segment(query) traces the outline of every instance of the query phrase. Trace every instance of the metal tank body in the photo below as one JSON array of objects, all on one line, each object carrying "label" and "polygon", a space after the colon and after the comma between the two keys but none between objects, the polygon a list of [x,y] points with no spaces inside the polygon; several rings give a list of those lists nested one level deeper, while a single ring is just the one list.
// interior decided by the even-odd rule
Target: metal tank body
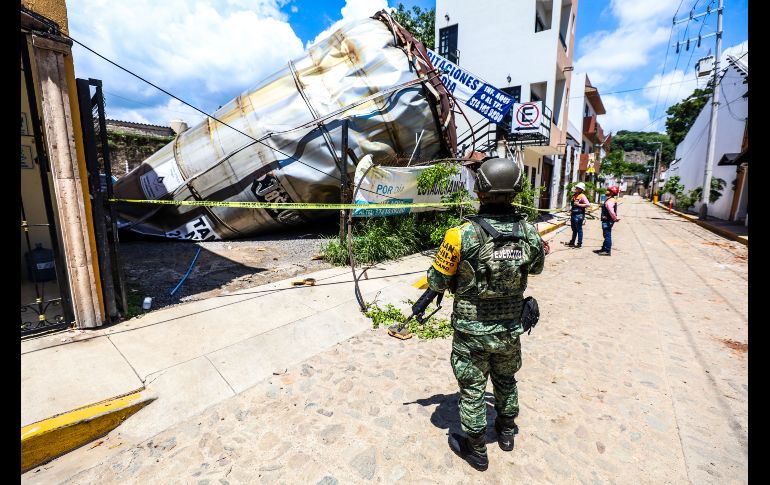
[{"label": "metal tank body", "polygon": [[[349,118],[349,146],[359,158],[369,153],[380,163],[410,154],[415,149],[416,135],[424,130],[418,147],[423,159],[451,153],[455,143],[454,124],[447,95],[441,83],[423,62],[415,62],[425,49],[383,11],[373,17],[344,27],[309,49],[306,55],[220,108],[213,116],[249,135],[250,138],[210,118],[185,131],[114,185],[115,198],[263,202],[305,202],[334,203],[340,201],[340,169],[336,160],[341,154],[341,120]],[[118,203],[117,208],[121,220],[119,225],[143,234],[193,240],[227,239],[277,230],[331,213],[317,210],[254,209]],[[356,168],[350,159],[345,167],[351,180]],[[379,97],[374,94],[412,82],[406,86]]]}]

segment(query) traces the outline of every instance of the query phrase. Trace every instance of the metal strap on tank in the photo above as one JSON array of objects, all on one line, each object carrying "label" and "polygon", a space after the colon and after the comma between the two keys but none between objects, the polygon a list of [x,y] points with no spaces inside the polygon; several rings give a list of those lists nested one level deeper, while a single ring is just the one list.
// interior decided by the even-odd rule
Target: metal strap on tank
[{"label": "metal strap on tank", "polygon": [[[290,60],[288,64],[289,67],[299,93],[309,109],[312,115],[316,120],[320,118],[320,114],[318,112],[312,105],[304,90],[294,63]],[[334,161],[340,171],[346,170],[337,154],[337,153],[328,130],[323,122],[318,122],[317,125],[321,131]]]}]

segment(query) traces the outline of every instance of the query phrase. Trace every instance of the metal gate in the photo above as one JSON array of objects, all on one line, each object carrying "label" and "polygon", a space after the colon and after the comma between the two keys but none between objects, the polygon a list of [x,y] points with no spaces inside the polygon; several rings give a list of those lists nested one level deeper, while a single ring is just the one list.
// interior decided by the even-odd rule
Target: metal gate
[{"label": "metal gate", "polygon": [[79,104],[91,203],[100,273],[100,278],[108,321],[113,322],[120,318],[121,314],[126,315],[128,308],[122,266],[120,262],[118,249],[119,243],[116,215],[108,200],[113,197],[112,173],[105,117],[105,102],[102,90],[102,81],[93,79],[76,79]]},{"label": "metal gate", "polygon": [[[22,170],[38,170],[40,179],[40,190],[22,191],[20,199],[20,222],[23,239],[22,249],[26,249],[25,264],[31,285],[22,281],[21,290],[20,334],[24,336],[65,328],[74,322],[74,317],[64,256],[60,250],[59,239],[49,181],[50,165],[42,135],[42,129],[31,66],[27,34],[21,33],[21,57],[23,74],[29,108],[29,120],[22,114],[21,146]],[[32,199],[42,199],[44,212],[29,213],[29,207],[41,201]],[[43,249],[39,243],[33,249],[33,241],[45,240],[46,232],[52,249]],[[37,156],[32,156],[33,144]],[[41,253],[47,256],[38,258]]]}]

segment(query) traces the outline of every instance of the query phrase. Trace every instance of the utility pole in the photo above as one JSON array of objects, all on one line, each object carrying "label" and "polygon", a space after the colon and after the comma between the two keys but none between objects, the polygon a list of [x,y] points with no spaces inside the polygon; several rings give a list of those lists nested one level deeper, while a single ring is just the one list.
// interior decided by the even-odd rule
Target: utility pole
[{"label": "utility pole", "polygon": [[712,174],[712,168],[714,161],[714,154],[716,137],[717,119],[717,113],[719,102],[719,71],[721,51],[722,27],[722,22],[723,0],[719,0],[718,9],[718,19],[716,41],[716,55],[715,59],[712,101],[709,131],[708,147],[704,180],[702,194],[702,204],[699,211],[699,219],[706,220],[708,212],[707,205],[710,195],[710,190]]},{"label": "utility pole", "polygon": [[663,141],[658,142],[652,142],[659,144],[659,149],[656,149],[653,168],[652,175],[650,186],[651,190],[650,195],[650,200],[654,199],[655,190],[655,186],[657,179],[657,169],[659,157],[662,162],[662,147]]}]

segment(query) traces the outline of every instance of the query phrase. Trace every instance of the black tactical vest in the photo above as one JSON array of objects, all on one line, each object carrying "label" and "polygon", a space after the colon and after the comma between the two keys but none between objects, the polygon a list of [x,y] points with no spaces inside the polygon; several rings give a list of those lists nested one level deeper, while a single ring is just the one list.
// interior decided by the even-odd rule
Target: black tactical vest
[{"label": "black tactical vest", "polygon": [[479,249],[460,262],[453,291],[455,295],[454,312],[457,318],[480,322],[494,320],[510,320],[518,323],[521,313],[523,294],[527,285],[527,272],[524,266],[528,260],[529,247],[523,231],[527,230],[525,220],[517,219],[506,224],[508,232],[499,231],[481,216],[474,216],[465,218],[472,223],[480,242]]},{"label": "black tactical vest", "polygon": [[[613,220],[607,208],[606,207],[606,201],[604,201],[601,206],[601,220],[604,221],[613,221]],[[617,217],[617,202],[614,202],[613,206],[613,210]]]},{"label": "black tactical vest", "polygon": [[574,214],[580,214],[584,215],[585,213],[585,209],[586,208],[577,206],[576,204],[578,197],[577,197],[573,195],[572,199],[571,200],[571,213]]}]

